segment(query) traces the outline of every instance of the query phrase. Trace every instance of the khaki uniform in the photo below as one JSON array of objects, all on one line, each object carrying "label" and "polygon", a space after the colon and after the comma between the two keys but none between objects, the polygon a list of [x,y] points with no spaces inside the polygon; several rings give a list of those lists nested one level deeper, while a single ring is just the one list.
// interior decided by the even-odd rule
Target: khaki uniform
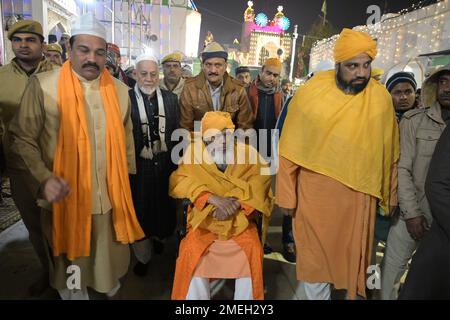
[{"label": "khaki uniform", "polygon": [[430,109],[414,109],[405,113],[400,124],[400,146],[401,150],[398,168],[398,194],[400,210],[400,218],[391,226],[387,241],[387,245],[381,267],[381,300],[397,300],[400,279],[406,270],[408,262],[411,258],[419,243],[412,238],[407,229],[405,220],[421,216],[425,217],[430,226],[433,220],[424,189],[429,166],[435,147],[446,125],[442,118],[440,105],[436,100]]},{"label": "khaki uniform", "polygon": [[54,67],[48,60],[44,59],[40,62],[38,66],[32,74],[27,74],[27,72],[21,68],[16,59],[15,58],[8,64],[0,67],[0,122],[1,120],[0,131],[2,138],[5,133],[8,125],[18,109],[22,95],[28,82],[29,77],[33,74],[37,74],[43,72],[52,70]]},{"label": "khaki uniform", "polygon": [[[10,63],[0,68],[0,134],[6,162],[6,169],[10,179],[10,185],[13,200],[20,213],[26,227],[29,233],[29,238],[44,269],[48,271],[47,261],[44,246],[42,240],[42,232],[40,224],[39,214],[40,210],[36,203],[36,199],[33,195],[37,193],[38,185],[37,181],[30,175],[23,163],[12,157],[9,148],[9,140],[7,130],[9,124],[19,107],[22,96],[29,79],[30,74],[21,68],[16,59],[13,59]],[[43,59],[32,74],[36,74],[51,70],[55,67],[48,61]]]},{"label": "khaki uniform", "polygon": [[159,85],[161,89],[171,92],[177,95],[178,99],[180,99],[185,83],[186,80],[182,78],[181,77],[178,83],[173,90],[170,90],[166,84],[164,80],[161,80]]},{"label": "khaki uniform", "polygon": [[[82,274],[86,275],[80,279],[83,287],[88,286],[100,292],[108,292],[116,286],[119,278],[123,276],[127,271],[129,263],[129,246],[114,242],[114,233],[112,227],[111,204],[108,194],[106,178],[106,119],[100,94],[99,79],[88,81],[78,76],[84,92],[85,105],[91,150],[92,188],[93,219],[91,241],[91,256],[79,258],[72,262],[68,261],[65,256],[52,257],[51,252],[51,205],[42,199],[38,200],[39,206],[43,208],[42,221],[42,226],[50,260],[50,277],[51,285],[58,290],[66,288],[66,267],[72,264],[80,266]],[[59,129],[59,112],[57,104],[57,90],[60,73],[58,69],[52,72],[40,74],[32,78],[23,98],[20,111],[16,117],[11,123],[9,129],[13,143],[11,149],[14,155],[21,159],[41,186],[46,179],[52,176],[53,160],[56,148]],[[126,146],[128,166],[130,173],[135,173],[134,147],[128,93],[128,87],[119,81],[115,80],[118,97],[126,133]]]},{"label": "khaki uniform", "polygon": [[[209,111],[214,111],[210,90],[205,76],[202,71],[198,76],[186,80],[185,85],[180,100],[180,123],[181,127],[191,131],[194,131],[194,121],[200,121],[205,113]],[[229,112],[236,127],[236,128],[247,129],[252,128],[254,120],[249,100],[247,96],[246,90],[239,81],[225,73],[223,81],[223,87],[220,96],[220,111]]]}]

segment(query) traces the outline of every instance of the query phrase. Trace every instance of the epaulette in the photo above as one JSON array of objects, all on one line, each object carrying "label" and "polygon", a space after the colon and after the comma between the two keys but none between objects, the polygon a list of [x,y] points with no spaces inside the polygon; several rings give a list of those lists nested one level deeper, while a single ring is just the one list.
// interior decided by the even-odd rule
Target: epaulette
[{"label": "epaulette", "polygon": [[4,64],[6,65],[0,66],[0,73],[7,72],[9,72],[10,71],[9,66],[9,64]]},{"label": "epaulette", "polygon": [[408,110],[403,116],[403,118],[405,118],[409,119],[419,114],[425,113],[429,108],[415,108],[411,110]]}]

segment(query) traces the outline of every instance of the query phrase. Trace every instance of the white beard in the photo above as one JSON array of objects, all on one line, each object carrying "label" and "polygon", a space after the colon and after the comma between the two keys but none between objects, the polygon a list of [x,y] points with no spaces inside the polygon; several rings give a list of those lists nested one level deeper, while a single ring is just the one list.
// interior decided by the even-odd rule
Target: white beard
[{"label": "white beard", "polygon": [[233,149],[229,150],[226,150],[225,152],[217,150],[211,154],[211,158],[212,157],[214,162],[221,171],[225,171],[228,165],[233,164]]},{"label": "white beard", "polygon": [[226,167],[227,167],[226,160],[226,154],[219,152],[220,153],[215,153],[213,157],[214,159],[214,161],[217,166],[221,171],[225,171]]},{"label": "white beard", "polygon": [[150,88],[140,87],[139,85],[139,88],[143,93],[147,95],[151,95],[156,91],[156,87],[151,88],[149,89]]}]

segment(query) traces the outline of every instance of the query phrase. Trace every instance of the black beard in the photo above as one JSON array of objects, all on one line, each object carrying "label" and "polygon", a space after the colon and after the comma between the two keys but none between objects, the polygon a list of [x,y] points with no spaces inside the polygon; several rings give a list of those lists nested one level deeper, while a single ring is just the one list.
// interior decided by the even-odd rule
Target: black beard
[{"label": "black beard", "polygon": [[31,63],[35,62],[39,63],[42,59],[43,61],[43,56],[38,56],[40,57],[36,56],[38,57],[26,57],[18,59],[18,60],[22,61],[26,63]]},{"label": "black beard", "polygon": [[177,85],[179,82],[181,77],[177,79],[175,79],[165,78],[165,80],[168,84],[173,85]]},{"label": "black beard", "polygon": [[359,84],[355,84],[349,83],[343,80],[340,74],[340,70],[338,69],[336,73],[336,80],[338,87],[348,94],[351,94],[355,95],[361,92],[365,89],[368,84],[370,80],[370,78],[366,79],[363,83]]}]

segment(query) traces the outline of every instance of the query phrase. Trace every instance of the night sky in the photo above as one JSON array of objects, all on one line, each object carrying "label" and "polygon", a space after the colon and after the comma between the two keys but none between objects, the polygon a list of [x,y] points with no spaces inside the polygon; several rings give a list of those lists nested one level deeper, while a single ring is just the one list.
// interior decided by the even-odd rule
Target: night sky
[{"label": "night sky", "polygon": [[[247,0],[194,0],[202,17],[200,44],[201,48],[208,30],[212,32],[216,41],[225,44],[231,44],[235,38],[241,40],[241,31],[243,20],[244,12],[247,7]],[[366,10],[369,5],[379,5],[382,11],[396,13],[405,8],[410,8],[413,4],[417,4],[421,0],[327,0],[327,19],[339,30],[345,27],[353,27],[357,25],[365,24],[368,17]],[[263,11],[271,20],[275,14],[279,5],[284,6],[284,13],[291,21],[291,27],[287,32],[293,32],[293,25],[297,24],[299,27],[299,34],[304,34],[308,32],[312,24],[318,19],[321,12],[323,0],[253,0],[254,3],[255,15]],[[424,0],[423,2],[428,3],[437,2],[432,0]]]}]

